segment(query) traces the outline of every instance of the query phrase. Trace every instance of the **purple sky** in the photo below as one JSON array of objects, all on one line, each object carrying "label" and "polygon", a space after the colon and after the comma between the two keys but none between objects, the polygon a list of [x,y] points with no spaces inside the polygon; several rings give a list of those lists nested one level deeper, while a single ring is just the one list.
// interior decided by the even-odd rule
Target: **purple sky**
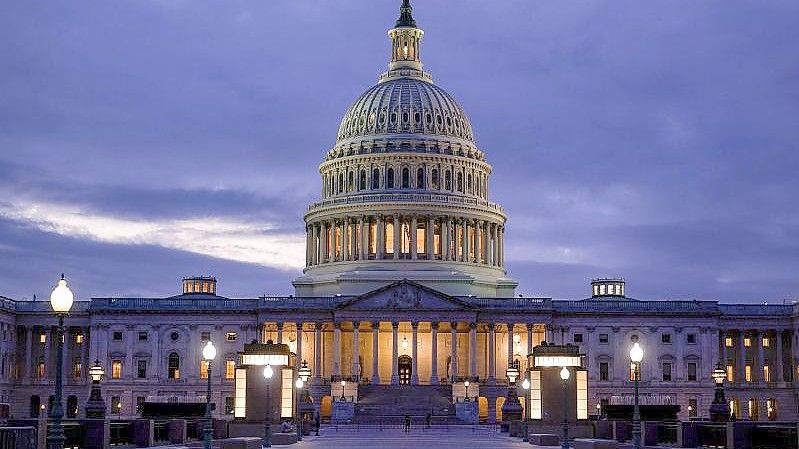
[{"label": "purple sky", "polygon": [[[181,276],[212,273],[220,279],[219,293],[228,296],[293,293],[290,284],[303,260],[302,219],[306,204],[320,196],[317,166],[333,143],[341,115],[359,94],[374,83],[388,61],[388,31],[398,14],[399,0],[275,0],[263,1],[141,0],[113,1],[7,2],[0,19],[0,294],[15,298],[48,295],[61,271],[66,272],[78,297],[121,295],[165,296],[177,293]],[[506,257],[510,274],[520,282],[519,294],[585,298],[591,277],[624,276],[631,296],[644,299],[687,298],[758,302],[799,297],[799,56],[799,3],[794,0],[550,1],[514,0],[490,1],[415,0],[414,16],[426,32],[422,56],[437,83],[456,97],[470,116],[478,144],[494,167],[490,187],[492,199],[504,205],[509,215]]]}]

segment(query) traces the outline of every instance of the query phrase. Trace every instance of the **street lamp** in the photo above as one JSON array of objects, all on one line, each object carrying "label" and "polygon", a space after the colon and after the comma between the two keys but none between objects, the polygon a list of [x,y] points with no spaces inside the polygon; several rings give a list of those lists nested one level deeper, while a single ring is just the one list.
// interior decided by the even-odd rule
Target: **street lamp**
[{"label": "street lamp", "polygon": [[63,274],[62,275],[56,287],[52,292],[50,298],[51,307],[58,317],[58,323],[56,339],[57,347],[56,384],[54,403],[50,411],[50,416],[52,425],[48,427],[46,440],[48,449],[62,449],[65,441],[65,436],[62,421],[64,414],[62,403],[63,375],[62,371],[63,361],[63,353],[64,317],[69,313],[74,301],[74,296],[72,292],[69,288]]},{"label": "street lamp", "polygon": [[301,413],[300,408],[300,392],[303,390],[304,382],[302,378],[298,376],[295,382],[295,384],[297,391],[295,395],[296,399],[296,419],[297,435],[298,441],[302,441],[302,432],[301,428],[302,422],[300,414]]},{"label": "street lamp", "polygon": [[727,422],[730,416],[730,411],[724,394],[723,385],[724,381],[726,378],[726,372],[721,362],[718,362],[711,375],[715,385],[715,396],[710,408],[710,419],[714,422]]},{"label": "street lamp", "polygon": [[569,449],[568,436],[568,405],[567,382],[570,377],[570,372],[568,368],[564,366],[560,372],[560,377],[562,381],[564,401],[563,418],[563,437],[561,443],[561,449]]},{"label": "street lamp", "polygon": [[340,382],[341,388],[341,394],[340,401],[342,402],[346,401],[345,395],[345,391],[346,381],[342,379]]},{"label": "street lamp", "polygon": [[304,394],[301,399],[299,393],[297,405],[298,413],[298,441],[302,441],[302,437],[304,422],[303,424],[301,405],[307,399],[308,390],[304,389],[305,383],[311,378],[311,370],[308,365],[307,361],[303,360],[302,364],[297,373],[298,374],[297,387]]},{"label": "street lamp", "polygon": [[263,374],[266,381],[266,415],[264,423],[264,430],[265,432],[262,444],[262,448],[267,448],[271,447],[271,414],[270,382],[275,370],[268,363],[264,369]]},{"label": "street lamp", "polygon": [[471,381],[467,380],[464,382],[465,390],[465,401],[468,402],[470,401],[469,394],[469,390],[470,382]]},{"label": "street lamp", "polygon": [[523,425],[523,442],[529,442],[528,427],[528,408],[530,403],[529,396],[530,389],[531,385],[529,379],[525,378],[522,385],[524,391],[525,403],[523,409],[524,416]]},{"label": "street lamp", "polygon": [[632,429],[633,443],[633,449],[640,449],[641,439],[641,431],[639,401],[640,364],[643,358],[643,350],[637,341],[635,342],[629,353],[633,371],[634,389],[633,431]]},{"label": "street lamp", "polygon": [[86,418],[97,418],[101,419],[105,417],[106,409],[106,405],[101,395],[100,383],[105,374],[104,370],[98,359],[88,371],[88,375],[92,382],[89,400],[87,401],[86,414]]},{"label": "street lamp", "polygon": [[212,449],[211,443],[213,427],[211,408],[211,381],[212,363],[216,356],[217,351],[210,339],[202,350],[202,355],[207,364],[206,368],[207,380],[206,403],[205,412],[206,423],[203,433],[204,445],[204,449]]}]

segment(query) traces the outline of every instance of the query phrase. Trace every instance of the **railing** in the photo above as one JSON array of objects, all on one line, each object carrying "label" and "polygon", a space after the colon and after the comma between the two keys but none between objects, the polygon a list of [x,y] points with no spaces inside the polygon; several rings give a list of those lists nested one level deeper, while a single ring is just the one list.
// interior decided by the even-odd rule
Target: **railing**
[{"label": "railing", "polygon": [[292,309],[331,309],[351,298],[351,297],[287,297],[267,297],[265,296],[258,299],[258,308],[277,309],[281,309],[285,308]]},{"label": "railing", "polygon": [[37,429],[33,427],[0,427],[0,449],[33,449],[37,448]]},{"label": "railing", "polygon": [[714,301],[654,301],[620,300],[556,300],[552,302],[555,310],[566,312],[671,312],[696,313],[700,312],[711,313],[719,313],[718,303]]},{"label": "railing", "polygon": [[482,207],[504,214],[504,209],[498,204],[488,201],[475,198],[450,195],[410,193],[404,194],[390,193],[380,194],[352,195],[328,199],[313,203],[308,206],[308,211],[323,207],[342,205],[358,204],[382,202],[428,202],[449,204]]},{"label": "railing", "polygon": [[[643,393],[639,395],[639,405],[672,405],[677,403],[674,397],[670,395],[655,393]],[[634,395],[628,394],[622,395],[612,395],[610,399],[610,405],[634,405]]]},{"label": "railing", "polygon": [[112,421],[110,424],[110,445],[114,446],[119,445],[126,445],[130,444],[130,437],[129,433],[130,427],[130,423],[126,421],[117,421],[119,422]]},{"label": "railing", "polygon": [[757,425],[752,431],[751,436],[752,449],[797,449],[797,427],[790,425],[768,424]]},{"label": "railing", "polygon": [[529,309],[534,308],[547,309],[551,309],[552,300],[548,298],[541,298],[524,297],[520,298],[461,298],[472,306],[489,309]]},{"label": "railing", "polygon": [[256,307],[257,300],[253,299],[228,299],[219,297],[206,299],[198,298],[98,298],[92,299],[91,310],[103,310],[107,311],[118,310],[224,310],[228,311],[241,310],[252,310]]},{"label": "railing", "polygon": [[664,445],[676,445],[678,442],[678,434],[681,430],[681,423],[668,423],[660,422],[657,424],[656,437],[656,443]]},{"label": "railing", "polygon": [[794,306],[790,305],[779,305],[757,304],[720,304],[719,309],[723,315],[743,315],[747,316],[756,315],[786,315],[790,316],[793,311]]},{"label": "railing", "polygon": [[697,445],[700,447],[705,447],[726,448],[727,444],[727,426],[724,424],[702,424],[697,427]]}]

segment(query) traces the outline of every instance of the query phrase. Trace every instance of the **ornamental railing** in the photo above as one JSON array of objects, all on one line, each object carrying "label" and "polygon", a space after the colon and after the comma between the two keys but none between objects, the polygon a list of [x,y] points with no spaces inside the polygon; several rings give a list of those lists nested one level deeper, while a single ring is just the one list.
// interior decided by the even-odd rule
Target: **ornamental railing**
[{"label": "ornamental railing", "polygon": [[202,299],[194,298],[190,299],[174,298],[96,298],[92,300],[91,310],[204,310],[252,310],[256,307],[257,300],[253,299],[237,299],[215,298]]},{"label": "ornamental railing", "polygon": [[551,309],[551,298],[546,298],[519,297],[515,298],[460,298],[473,306],[485,309],[523,309],[527,310],[532,309]]},{"label": "ornamental railing", "polygon": [[788,305],[748,304],[728,304],[724,305],[718,305],[723,315],[790,315],[794,309],[794,305]]},{"label": "ornamental railing", "polygon": [[500,213],[504,213],[503,207],[498,204],[488,201],[476,198],[450,195],[412,193],[400,194],[396,193],[387,193],[383,194],[376,194],[354,195],[332,198],[313,203],[308,208],[309,211],[322,207],[342,205],[358,204],[382,202],[428,202],[467,206],[483,207]]},{"label": "ornamental railing", "polygon": [[718,313],[718,303],[714,301],[648,301],[626,300],[557,300],[552,302],[555,310],[565,312],[665,312]]}]

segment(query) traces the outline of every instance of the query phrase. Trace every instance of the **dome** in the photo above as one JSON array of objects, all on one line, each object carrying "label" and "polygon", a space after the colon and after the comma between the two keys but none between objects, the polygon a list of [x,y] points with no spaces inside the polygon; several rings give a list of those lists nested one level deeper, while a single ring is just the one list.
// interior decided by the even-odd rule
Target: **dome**
[{"label": "dome", "polygon": [[471,125],[464,111],[448,93],[431,82],[415,77],[399,77],[386,80],[370,88],[360,96],[348,110],[341,121],[337,139],[337,144],[353,139],[382,136],[390,134],[416,134],[463,139],[473,143],[473,137]]}]

